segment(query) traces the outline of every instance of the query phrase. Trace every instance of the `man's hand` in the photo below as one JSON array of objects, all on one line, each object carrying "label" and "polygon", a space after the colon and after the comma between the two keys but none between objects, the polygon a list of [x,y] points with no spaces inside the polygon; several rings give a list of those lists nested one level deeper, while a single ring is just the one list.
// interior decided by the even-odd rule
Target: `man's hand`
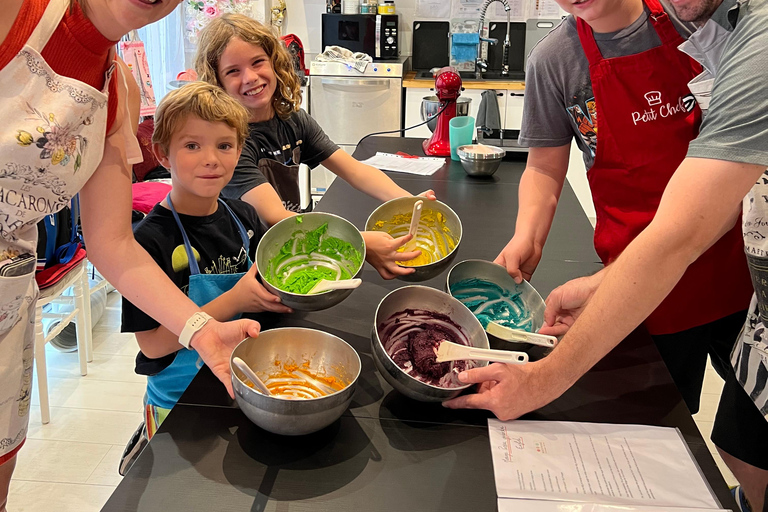
[{"label": "man's hand", "polygon": [[546,308],[544,314],[544,324],[538,332],[542,334],[557,336],[563,336],[576,321],[597,289],[605,272],[602,271],[595,275],[571,280],[552,291],[546,300]]},{"label": "man's hand", "polygon": [[535,362],[522,365],[495,363],[485,367],[468,370],[459,374],[459,380],[464,384],[473,383],[480,384],[477,393],[464,395],[442,403],[444,407],[455,409],[485,409],[490,411],[498,418],[503,421],[515,419],[527,413],[544,406],[561,395],[566,389],[561,390],[553,386],[548,386],[541,383],[538,372],[539,362]]},{"label": "man's hand", "polygon": [[518,237],[513,237],[496,258],[494,262],[505,267],[509,275],[514,279],[516,283],[520,284],[523,279],[530,280],[541,258],[542,252],[542,248],[532,242],[524,241]]},{"label": "man's hand", "polygon": [[280,313],[293,313],[292,309],[284,305],[280,302],[280,298],[274,295],[267,290],[258,279],[257,272],[257,267],[255,262],[248,271],[236,284],[231,291],[238,306],[239,312],[259,312],[266,311]]},{"label": "man's hand", "polygon": [[436,200],[436,196],[435,192],[431,189],[429,189],[419,194],[418,195],[418,196],[423,197],[429,200]]},{"label": "man's hand", "polygon": [[235,398],[231,382],[230,357],[235,347],[243,340],[248,337],[257,337],[261,327],[257,321],[244,319],[222,323],[211,318],[199,331],[194,334],[190,342],[190,347],[194,349],[219,380],[224,384],[230,397]]},{"label": "man's hand", "polygon": [[408,234],[402,237],[396,239],[387,233],[378,231],[367,231],[362,232],[366,245],[366,260],[378,271],[382,278],[389,280],[401,275],[407,275],[416,271],[414,268],[407,268],[397,265],[396,261],[407,261],[417,257],[421,254],[420,250],[404,252],[397,252],[398,248],[404,245],[412,239],[412,235]]}]

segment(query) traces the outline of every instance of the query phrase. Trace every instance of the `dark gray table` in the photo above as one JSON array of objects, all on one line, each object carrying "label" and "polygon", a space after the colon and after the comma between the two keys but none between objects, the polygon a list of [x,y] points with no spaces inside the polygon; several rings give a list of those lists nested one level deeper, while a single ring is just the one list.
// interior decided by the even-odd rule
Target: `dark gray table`
[{"label": "dark gray table", "polygon": [[[369,337],[376,305],[390,291],[404,284],[400,281],[385,281],[367,264],[362,276],[365,283],[341,304],[321,312],[258,316],[264,327],[305,326],[325,330],[343,338],[357,350],[364,365],[352,404],[341,419],[319,433],[297,438],[278,437],[254,426],[229,399],[220,383],[204,367],[102,510],[111,511],[215,510],[220,511],[390,511],[394,508],[417,511],[496,511],[496,495],[487,429],[488,412],[480,411],[450,411],[438,405],[413,402],[392,389],[374,369]],[[724,481],[649,336],[640,328],[591,370],[572,389],[550,405],[525,417],[531,419],[647,424],[678,427],[712,487],[725,507],[734,506]],[[461,217],[465,230],[456,261],[471,258],[493,259],[510,238],[515,224],[518,182],[524,168],[524,154],[505,161],[493,177],[479,180],[467,177],[458,163],[450,163],[430,178],[391,173],[398,184],[414,194],[431,187]],[[531,283],[544,295],[567,280],[602,268],[592,246],[592,229],[570,187],[566,183],[543,258]],[[336,179],[317,208],[339,214],[362,228],[367,217],[379,203]],[[420,139],[378,138],[365,140],[354,155],[361,160],[379,151],[421,154]],[[423,284],[443,289],[445,274]]]}]

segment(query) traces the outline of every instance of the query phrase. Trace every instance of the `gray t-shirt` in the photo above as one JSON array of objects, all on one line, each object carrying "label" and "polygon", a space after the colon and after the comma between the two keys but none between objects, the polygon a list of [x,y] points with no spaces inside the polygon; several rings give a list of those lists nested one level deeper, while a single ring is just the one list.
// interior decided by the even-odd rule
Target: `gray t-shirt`
[{"label": "gray t-shirt", "polygon": [[[768,166],[768,0],[751,0],[739,9],[739,17],[735,28],[728,38],[719,61],[712,89],[709,109],[701,127],[699,136],[689,145],[688,156],[754,164]],[[728,23],[726,15],[728,4],[736,2],[725,2],[710,22]]]},{"label": "gray t-shirt", "polygon": [[[529,56],[526,74],[525,98],[521,133],[519,139],[521,145],[529,147],[555,147],[569,144],[574,135],[583,154],[586,168],[590,169],[594,161],[597,140],[596,131],[596,109],[589,71],[589,64],[578,37],[576,19],[569,15],[559,26],[554,29],[536,45]],[[660,45],[660,40],[649,18],[648,8],[635,22],[618,32],[593,34],[603,57],[612,58],[640,53]],[[672,10],[665,5],[665,9],[679,33],[686,39],[693,31],[694,26],[679,21]]]},{"label": "gray t-shirt", "polygon": [[[250,190],[269,181],[260,168],[264,167],[263,159],[273,160],[288,168],[297,167],[301,162],[313,169],[340,148],[330,140],[316,121],[303,110],[299,110],[284,120],[277,116],[267,121],[249,124],[249,135],[245,142],[242,153],[232,179],[222,192],[224,198],[239,199]],[[285,192],[284,183],[271,183],[279,193]],[[295,187],[298,196],[298,182]],[[281,194],[281,199],[286,200]]]}]

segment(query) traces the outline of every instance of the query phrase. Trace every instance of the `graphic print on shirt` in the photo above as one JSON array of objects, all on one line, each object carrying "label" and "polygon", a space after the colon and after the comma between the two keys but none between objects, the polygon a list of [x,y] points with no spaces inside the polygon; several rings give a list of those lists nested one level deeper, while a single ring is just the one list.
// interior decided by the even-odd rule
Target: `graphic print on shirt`
[{"label": "graphic print on shirt", "polygon": [[[220,255],[211,261],[209,265],[200,269],[201,274],[235,274],[247,271],[248,267],[248,255],[244,248],[241,247],[239,254],[235,257]],[[182,243],[173,250],[171,258],[171,262],[173,270],[178,273],[190,267],[185,247]],[[199,251],[193,246],[192,251],[198,263],[202,262]],[[186,294],[188,294],[189,283],[188,282],[180,288]],[[248,235],[250,239],[253,235],[253,231],[248,229]]]},{"label": "graphic print on shirt", "polygon": [[[581,94],[573,97],[574,103],[566,109],[571,118],[585,148],[589,148],[591,155],[594,158],[596,154],[597,140],[597,119],[596,102],[594,96],[589,97],[586,101],[580,101],[578,97],[586,94]],[[591,94],[591,88],[588,93]]]}]

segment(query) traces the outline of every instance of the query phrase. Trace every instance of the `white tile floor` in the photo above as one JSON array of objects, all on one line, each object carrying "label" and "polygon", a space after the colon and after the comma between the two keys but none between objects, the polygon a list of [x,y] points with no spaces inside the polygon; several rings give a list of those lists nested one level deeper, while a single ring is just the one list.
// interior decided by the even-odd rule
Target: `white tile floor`
[{"label": "white tile floor", "polygon": [[[116,469],[125,444],[142,419],[142,400],[146,379],[133,373],[134,359],[139,347],[132,335],[120,334],[120,297],[115,291],[108,296],[107,309],[94,330],[94,361],[88,365],[88,376],[80,377],[76,353],[60,353],[50,346],[46,347],[52,420],[47,426],[40,423],[39,401],[36,386],[34,391],[28,440],[20,452],[11,487],[8,508],[9,512],[84,512],[99,511],[121,479]],[[723,383],[711,367],[706,372],[701,409],[695,418],[704,437],[708,440]],[[734,486],[736,482],[710,443],[710,448],[728,483]]]}]

